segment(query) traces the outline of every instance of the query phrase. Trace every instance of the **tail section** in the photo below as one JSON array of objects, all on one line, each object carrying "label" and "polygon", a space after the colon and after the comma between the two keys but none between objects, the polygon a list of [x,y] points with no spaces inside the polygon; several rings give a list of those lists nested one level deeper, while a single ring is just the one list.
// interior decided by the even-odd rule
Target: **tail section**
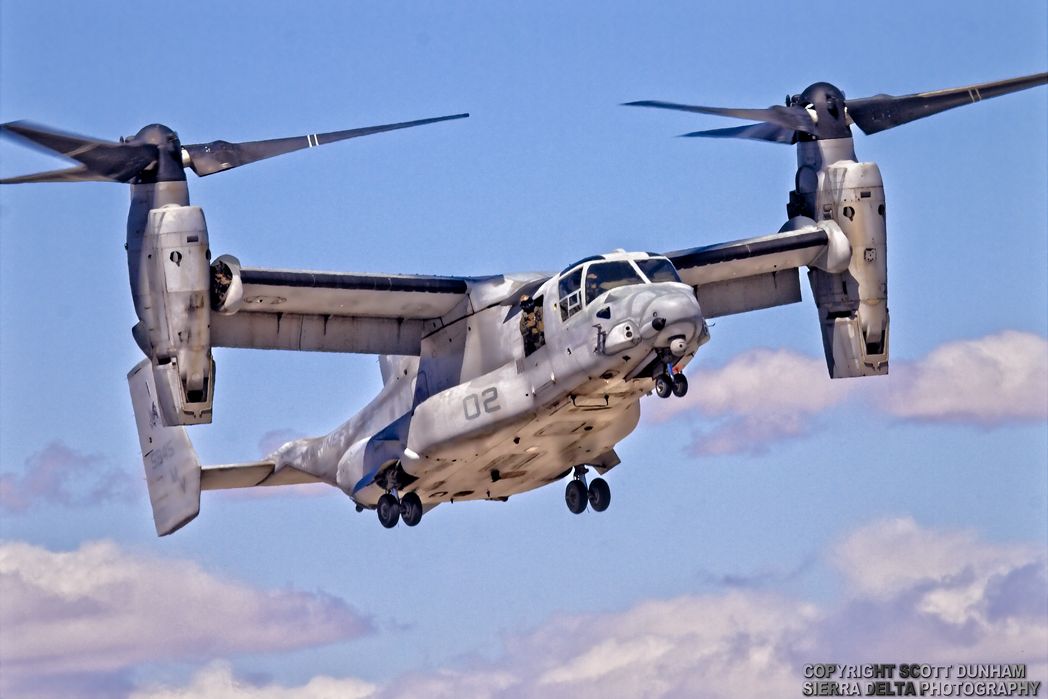
[{"label": "tail section", "polygon": [[127,375],[138,432],[148,488],[157,534],[163,536],[174,532],[195,518],[199,512],[200,500],[201,467],[197,455],[183,426],[166,426],[162,413],[158,407],[156,387],[149,359],[144,359]]},{"label": "tail section", "polygon": [[274,459],[254,462],[231,464],[202,468],[185,428],[181,425],[170,426],[165,421],[163,409],[159,406],[155,378],[150,359],[144,359],[127,374],[139,437],[148,488],[157,534],[163,536],[173,533],[194,519],[199,514],[201,490],[216,490],[265,486],[289,485],[326,482],[321,478],[287,464],[280,467]]}]

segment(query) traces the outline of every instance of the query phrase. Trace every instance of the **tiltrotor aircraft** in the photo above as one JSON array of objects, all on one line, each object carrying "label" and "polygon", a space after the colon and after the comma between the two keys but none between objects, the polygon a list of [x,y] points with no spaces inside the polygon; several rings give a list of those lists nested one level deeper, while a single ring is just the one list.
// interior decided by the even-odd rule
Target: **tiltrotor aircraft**
[{"label": "tiltrotor aircraft", "polygon": [[[796,145],[798,166],[785,226],[771,235],[663,253],[617,251],[574,261],[557,274],[503,274],[486,277],[406,276],[250,268],[228,254],[212,259],[203,210],[189,203],[186,168],[204,177],[281,154],[359,136],[469,116],[464,114],[322,134],[255,142],[182,145],[172,129],[156,123],[117,143],[66,134],[23,122],[5,124],[2,131],[79,162],[74,168],[1,180],[5,183],[104,180],[131,185],[126,247],[132,296],[138,320],[132,335],[145,356],[128,376],[157,534],[168,535],[198,516],[201,490],[323,482],[343,490],[360,509],[375,509],[383,526],[417,525],[425,512],[443,502],[501,499],[569,477],[564,497],[571,512],[607,509],[611,493],[604,478],[586,479],[590,468],[603,475],[620,462],[614,447],[636,428],[644,395],[683,396],[689,388],[683,370],[709,338],[709,319],[801,301],[799,268],[806,267],[817,310],[829,375],[833,378],[885,375],[889,367],[885,202],[878,165],[856,161],[850,126],[873,134],[938,112],[1047,83],[1048,72],[1004,81],[902,96],[881,95],[851,100],[829,83],[815,83],[782,105],[761,109],[728,109],[649,101],[629,104],[743,118],[759,123],[684,135],[747,138]],[[259,462],[201,468],[184,426],[211,422],[215,385],[214,347],[379,354],[384,388],[364,409],[327,435],[290,441]]]}]

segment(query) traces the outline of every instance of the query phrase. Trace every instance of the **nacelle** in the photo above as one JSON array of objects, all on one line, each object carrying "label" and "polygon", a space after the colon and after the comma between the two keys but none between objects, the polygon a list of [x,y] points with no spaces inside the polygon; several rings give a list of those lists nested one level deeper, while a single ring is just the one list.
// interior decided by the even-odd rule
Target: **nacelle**
[{"label": "nacelle", "polygon": [[132,331],[143,352],[150,358],[155,379],[158,405],[168,425],[209,423],[211,419],[214,384],[214,369],[210,341],[210,267],[207,229],[202,210],[194,206],[167,205],[149,212],[138,250],[129,249],[129,256],[137,257],[137,274],[132,275],[132,292],[140,321]]},{"label": "nacelle", "polygon": [[852,248],[847,268],[837,274],[815,268],[809,270],[809,279],[819,314],[827,363],[833,378],[888,374],[889,320],[887,301],[886,214],[882,177],[876,164],[855,162],[850,138],[798,144],[797,190],[793,195],[791,214],[800,213],[821,221],[836,220]]}]

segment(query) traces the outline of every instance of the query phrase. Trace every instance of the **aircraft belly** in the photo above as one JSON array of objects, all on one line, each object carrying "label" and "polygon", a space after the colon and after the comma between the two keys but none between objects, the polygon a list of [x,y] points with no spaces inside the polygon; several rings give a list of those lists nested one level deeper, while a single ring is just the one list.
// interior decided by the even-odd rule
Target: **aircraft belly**
[{"label": "aircraft belly", "polygon": [[[639,418],[640,390],[630,390],[604,400],[604,396],[569,396],[541,411],[529,411],[512,420],[500,423],[485,431],[455,440],[453,448],[443,449],[405,464],[406,470],[419,478],[410,486],[426,502],[503,498],[559,480],[575,464],[595,463],[635,428]],[[591,407],[600,400],[604,407]]]}]

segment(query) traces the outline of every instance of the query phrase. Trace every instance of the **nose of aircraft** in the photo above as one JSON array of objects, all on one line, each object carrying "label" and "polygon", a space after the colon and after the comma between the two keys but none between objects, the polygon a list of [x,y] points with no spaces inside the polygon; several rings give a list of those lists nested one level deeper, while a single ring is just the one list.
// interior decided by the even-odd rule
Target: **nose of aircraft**
[{"label": "nose of aircraft", "polygon": [[703,319],[698,302],[690,289],[666,289],[659,292],[645,307],[641,335],[646,339],[653,339],[655,347],[669,347],[672,341],[681,338],[690,345],[696,339],[703,324]]}]

